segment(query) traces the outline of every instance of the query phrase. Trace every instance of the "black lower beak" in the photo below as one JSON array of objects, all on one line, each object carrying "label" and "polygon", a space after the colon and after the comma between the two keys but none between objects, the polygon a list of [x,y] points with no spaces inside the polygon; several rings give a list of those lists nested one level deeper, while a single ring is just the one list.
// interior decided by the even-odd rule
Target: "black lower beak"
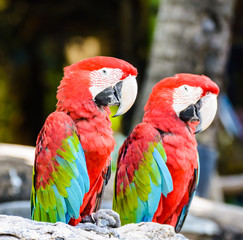
[{"label": "black lower beak", "polygon": [[109,87],[103,90],[103,91],[96,95],[95,99],[94,99],[97,105],[100,106],[111,106],[120,105],[121,94],[122,82],[118,82],[114,87]]},{"label": "black lower beak", "polygon": [[184,110],[180,112],[179,116],[181,120],[185,122],[189,122],[200,121],[200,116],[199,111],[201,107],[201,101],[200,99],[197,103],[189,106]]},{"label": "black lower beak", "polygon": [[199,119],[196,113],[195,106],[196,105],[191,105],[184,110],[180,112],[179,116],[182,121],[187,122],[199,121]]}]

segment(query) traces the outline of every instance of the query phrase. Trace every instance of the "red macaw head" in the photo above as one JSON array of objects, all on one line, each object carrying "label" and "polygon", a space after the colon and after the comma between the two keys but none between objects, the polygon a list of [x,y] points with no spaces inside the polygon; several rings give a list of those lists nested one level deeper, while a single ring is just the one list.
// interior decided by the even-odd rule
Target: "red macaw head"
[{"label": "red macaw head", "polygon": [[144,121],[151,121],[155,123],[157,122],[165,131],[168,131],[170,127],[176,128],[183,124],[192,129],[195,134],[206,129],[210,125],[214,118],[217,110],[217,96],[219,92],[218,86],[211,80],[205,76],[190,74],[178,74],[173,77],[165,78],[155,85],[147,103],[145,107],[145,112]]},{"label": "red macaw head", "polygon": [[135,101],[137,94],[137,82],[136,84],[137,69],[127,62],[123,60],[111,57],[98,56],[80,61],[80,62],[73,64],[64,68],[64,76],[59,87],[57,96],[58,102],[57,107],[67,109],[74,104],[80,104],[85,101],[93,100],[97,105],[98,107],[120,105],[115,116],[118,116],[128,111]]}]

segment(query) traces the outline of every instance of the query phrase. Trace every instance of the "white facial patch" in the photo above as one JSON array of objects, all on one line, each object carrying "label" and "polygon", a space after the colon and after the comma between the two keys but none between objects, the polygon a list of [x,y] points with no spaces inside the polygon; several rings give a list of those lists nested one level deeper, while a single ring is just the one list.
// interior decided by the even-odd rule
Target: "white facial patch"
[{"label": "white facial patch", "polygon": [[123,72],[121,69],[115,68],[101,68],[103,69],[95,70],[90,73],[91,83],[90,91],[93,97],[94,97],[99,93],[108,87],[111,87],[115,85],[121,78],[123,74]]},{"label": "white facial patch", "polygon": [[173,108],[179,118],[179,116],[180,112],[187,108],[189,106],[196,103],[201,97],[203,91],[201,87],[194,87],[187,85],[182,85],[174,90],[173,97]]}]

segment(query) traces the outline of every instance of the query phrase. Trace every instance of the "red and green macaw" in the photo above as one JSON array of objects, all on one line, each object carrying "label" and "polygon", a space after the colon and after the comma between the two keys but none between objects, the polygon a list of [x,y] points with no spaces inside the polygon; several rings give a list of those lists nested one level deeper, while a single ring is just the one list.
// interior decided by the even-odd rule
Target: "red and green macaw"
[{"label": "red and green macaw", "polygon": [[119,152],[115,182],[113,202],[113,210],[119,213],[122,225],[129,223],[134,223],[144,221],[151,221],[160,223],[169,224],[175,227],[176,232],[179,232],[187,215],[191,201],[194,196],[199,177],[199,162],[195,134],[207,128],[211,123],[215,116],[217,108],[217,96],[219,92],[218,86],[206,76],[202,76],[190,74],[178,74],[173,77],[166,78],[155,85],[144,109],[145,111],[143,122],[137,125],[124,143]]},{"label": "red and green macaw", "polygon": [[110,155],[113,150],[115,143],[109,117],[110,111],[109,106],[119,105],[116,116],[124,113],[131,107],[135,100],[137,92],[137,85],[136,80],[137,70],[130,64],[122,60],[110,57],[93,57],[64,68],[64,76],[58,88],[57,97],[58,101],[56,111],[50,114],[46,120],[44,125],[38,136],[36,146],[35,161],[33,169],[33,181],[31,197],[31,214],[33,220],[51,222],[55,222],[59,221],[73,225],[77,225],[84,217],[91,214],[99,208],[104,187],[109,178]]}]

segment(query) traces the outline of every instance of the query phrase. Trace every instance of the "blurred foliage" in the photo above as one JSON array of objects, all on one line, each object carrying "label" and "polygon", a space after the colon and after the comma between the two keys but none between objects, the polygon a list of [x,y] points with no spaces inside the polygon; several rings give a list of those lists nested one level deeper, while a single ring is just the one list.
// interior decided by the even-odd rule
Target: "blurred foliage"
[{"label": "blurred foliage", "polygon": [[243,194],[239,194],[231,196],[226,195],[225,198],[225,202],[227,203],[236,205],[241,206],[243,207]]},{"label": "blurred foliage", "polygon": [[111,111],[110,119],[112,123],[112,130],[115,132],[117,132],[121,130],[121,128],[122,116],[114,117],[113,117],[116,113],[118,109],[118,106],[112,106],[114,107],[110,107]]},{"label": "blurred foliage", "polygon": [[8,94],[9,90],[7,80],[6,73],[3,68],[0,68],[0,124],[1,122],[0,129],[0,135],[2,139],[2,141],[6,142],[10,142],[14,140],[14,131],[13,131],[16,127],[16,122],[17,124],[20,120],[18,117],[19,113],[18,112],[17,104],[16,104],[13,96],[9,95]]},{"label": "blurred foliage", "polygon": [[117,131],[114,135],[114,136],[116,143],[114,150],[111,155],[111,160],[112,158],[111,164],[111,168],[112,172],[115,172],[117,167],[117,163],[119,150],[126,138],[126,136],[118,132]]},{"label": "blurred foliage", "polygon": [[233,137],[228,135],[226,131],[221,127],[218,133],[218,141],[219,141],[218,145],[219,149],[218,149],[220,154],[219,159],[218,166],[218,170],[221,175],[238,174],[242,173],[243,171],[243,153],[242,140]]},{"label": "blurred foliage", "polygon": [[[86,57],[97,55],[108,55],[118,57],[128,61],[138,68],[138,85],[143,86],[145,69],[156,23],[158,8],[161,0],[129,0],[117,1],[111,0],[103,1],[93,0],[89,1],[71,0],[34,1],[22,0],[15,1],[5,0],[0,0],[0,30],[1,34],[0,43],[0,142],[16,143],[34,145],[37,135],[49,113],[55,110],[56,100],[56,91],[63,74],[63,67]],[[229,87],[231,99],[238,107],[242,107],[241,89],[236,86],[242,86],[241,76],[242,69],[240,52],[243,48],[242,37],[242,21],[240,17],[243,3],[238,2],[237,15],[233,29],[237,37],[233,37],[233,48],[227,71],[230,76]],[[239,173],[243,171],[242,156],[242,143],[238,140],[230,139],[222,129],[219,133],[220,149],[220,161],[218,165],[221,174]],[[115,132],[120,131],[127,135],[130,130],[133,111],[136,107],[136,102],[134,107],[123,116],[118,118],[111,118],[112,127]],[[112,109],[113,114],[116,109]]]},{"label": "blurred foliage", "polygon": [[[79,60],[96,55],[109,55],[124,59],[130,62],[138,68],[139,74],[138,81],[142,84],[143,77],[156,16],[159,0],[152,0],[118,1],[108,0],[104,2],[96,0],[88,1],[70,0],[35,1],[21,0],[16,1],[0,0],[0,67],[0,142],[27,144],[34,145],[37,135],[49,113],[55,110],[57,87],[63,75],[63,67]],[[133,110],[129,110],[121,124],[120,118],[112,119],[114,131],[128,131]]]},{"label": "blurred foliage", "polygon": [[[243,124],[243,99],[242,95],[243,91],[243,83],[242,79],[243,75],[242,59],[243,51],[243,20],[242,15],[243,5],[243,1],[237,0],[235,5],[234,14],[234,20],[231,28],[232,32],[231,41],[232,45],[229,51],[229,55],[228,62],[226,70],[226,78],[224,82],[224,89],[227,93],[236,112],[242,124]],[[221,126],[218,132],[218,149],[220,154],[219,158],[218,167],[219,173],[223,175],[238,174],[243,173],[243,140],[236,137],[229,136],[223,127]]]},{"label": "blurred foliage", "polygon": [[150,8],[149,25],[149,46],[151,46],[153,38],[154,28],[155,30],[157,18],[158,8],[161,1],[159,0],[150,0]]}]

